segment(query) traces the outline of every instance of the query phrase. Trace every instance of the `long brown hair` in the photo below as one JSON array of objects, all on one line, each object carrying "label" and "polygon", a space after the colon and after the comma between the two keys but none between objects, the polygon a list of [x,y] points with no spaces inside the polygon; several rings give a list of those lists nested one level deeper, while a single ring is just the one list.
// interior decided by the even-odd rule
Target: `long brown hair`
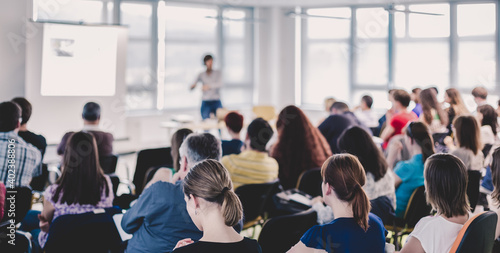
[{"label": "long brown hair", "polygon": [[497,132],[498,123],[497,119],[498,115],[496,111],[491,105],[487,104],[476,107],[477,108],[477,112],[481,113],[483,117],[482,118],[481,124],[482,126],[486,125],[490,126],[494,135],[496,136]]},{"label": "long brown hair", "polygon": [[279,178],[282,184],[285,189],[294,188],[301,173],[306,170],[321,167],[325,160],[332,154],[329,145],[324,137],[318,129],[314,127],[302,110],[295,106],[291,105],[284,108],[280,113],[276,124],[278,132],[278,139],[271,151],[271,156],[275,158],[279,164]]},{"label": "long brown hair", "polygon": [[242,205],[238,197],[233,190],[232,182],[229,174],[226,168],[218,161],[211,159],[207,159],[196,164],[189,172],[183,180],[183,186],[184,194],[189,198],[191,194],[196,197],[205,199],[207,201],[219,204],[222,208],[222,214],[224,218],[226,226],[235,226],[241,219],[243,215],[243,210]]},{"label": "long brown hair", "polygon": [[435,153],[434,148],[434,144],[433,139],[426,124],[422,122],[410,122],[406,129],[406,135],[410,138],[412,142],[415,141],[422,151],[422,157],[424,163],[429,157]]},{"label": "long brown hair", "polygon": [[64,153],[63,162],[61,167],[62,171],[61,177],[56,181],[57,187],[52,199],[55,202],[66,203],[70,205],[74,203],[83,204],[97,205],[101,199],[102,192],[104,189],[109,197],[110,191],[107,181],[99,164],[96,141],[91,133],[81,132],[76,132],[69,137]]},{"label": "long brown hair", "polygon": [[492,154],[492,161],[490,166],[492,179],[492,182],[494,186],[494,189],[492,193],[492,198],[498,203],[496,204],[500,204],[500,147],[494,150]]},{"label": "long brown hair", "polygon": [[456,129],[455,133],[455,137],[459,147],[463,147],[472,151],[476,155],[482,148],[480,133],[480,129],[477,121],[471,114],[466,116],[459,116],[453,121],[453,125]]},{"label": "long brown hair", "polygon": [[183,128],[178,130],[172,135],[171,142],[171,155],[173,159],[173,167],[175,171],[179,171],[180,167],[180,158],[179,149],[182,143],[187,136],[193,132],[192,130],[185,128]]},{"label": "long brown hair", "polygon": [[353,217],[357,224],[365,231],[368,229],[368,224],[369,214],[371,207],[368,197],[362,187],[365,183],[366,179],[365,172],[362,165],[354,155],[348,154],[337,154],[330,157],[323,165],[321,169],[321,174],[324,182],[329,184],[332,188],[336,195],[340,200],[348,202],[352,207]]},{"label": "long brown hair", "polygon": [[456,116],[463,115],[470,113],[466,107],[461,96],[459,91],[454,88],[450,88],[445,91],[447,95],[450,99],[450,106],[454,109]]},{"label": "long brown hair", "polygon": [[446,126],[447,124],[448,126],[448,116],[439,103],[436,96],[436,90],[432,88],[428,88],[421,91],[419,96],[420,98],[420,102],[422,106],[422,109],[424,117],[424,121],[430,126],[433,120],[432,109],[434,109],[437,113],[440,119],[441,124]]}]

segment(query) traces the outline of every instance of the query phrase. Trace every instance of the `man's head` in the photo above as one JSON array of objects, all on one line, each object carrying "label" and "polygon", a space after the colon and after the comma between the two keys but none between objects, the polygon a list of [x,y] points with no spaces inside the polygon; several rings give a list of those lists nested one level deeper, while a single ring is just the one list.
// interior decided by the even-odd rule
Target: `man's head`
[{"label": "man's head", "polygon": [[349,108],[347,104],[343,102],[334,102],[330,108],[330,112],[332,115],[339,114],[343,114],[345,112],[349,111]]},{"label": "man's head", "polygon": [[94,102],[89,102],[83,107],[82,117],[85,122],[85,123],[94,124],[98,124],[101,114],[101,110],[100,105]]},{"label": "man's head", "polygon": [[371,109],[373,102],[373,98],[371,96],[367,95],[366,95],[362,97],[361,100],[360,106],[362,110],[366,110]]},{"label": "man's head", "polygon": [[271,126],[270,126],[268,122],[261,118],[257,118],[251,122],[251,123],[248,127],[247,131],[246,144],[250,149],[262,152],[266,152],[266,146],[269,141],[273,135],[273,130]]},{"label": "man's head", "polygon": [[231,112],[227,114],[224,120],[226,125],[228,129],[229,130],[236,134],[240,133],[241,130],[243,126],[243,123],[244,119],[242,115],[236,112]]},{"label": "man's head", "polygon": [[20,106],[13,102],[9,101],[1,103],[0,104],[0,132],[9,132],[19,128],[21,120],[21,110]]},{"label": "man's head", "polygon": [[405,109],[408,107],[411,100],[410,94],[404,90],[398,89],[399,90],[395,90],[392,95],[394,107],[398,108],[399,109]]},{"label": "man's head", "polygon": [[486,100],[488,95],[488,91],[483,87],[475,87],[472,91],[471,93],[474,98],[475,102],[479,105],[483,104]]},{"label": "man's head", "polygon": [[213,56],[209,54],[204,56],[203,61],[204,65],[209,69],[212,69],[213,63]]},{"label": "man's head", "polygon": [[196,164],[201,161],[208,159],[220,160],[222,152],[221,145],[220,141],[212,135],[208,133],[193,133],[188,135],[181,145],[179,149],[179,153],[181,158],[181,164],[179,172],[185,174]]},{"label": "man's head", "polygon": [[24,98],[22,97],[17,97],[11,100],[14,102],[21,108],[22,114],[22,120],[21,125],[23,125],[27,123],[31,116],[32,112],[32,106],[30,102]]}]

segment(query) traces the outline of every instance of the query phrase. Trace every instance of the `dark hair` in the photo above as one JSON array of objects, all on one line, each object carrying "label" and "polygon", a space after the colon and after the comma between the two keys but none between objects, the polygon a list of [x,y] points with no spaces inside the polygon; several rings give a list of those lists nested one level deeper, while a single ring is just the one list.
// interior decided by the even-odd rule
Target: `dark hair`
[{"label": "dark hair", "polygon": [[279,165],[279,177],[282,185],[287,189],[294,188],[301,173],[307,170],[321,167],[324,162],[332,153],[329,145],[325,138],[318,129],[310,121],[301,109],[295,106],[291,105],[284,108],[279,114],[276,124],[278,135],[277,141],[270,152],[272,157],[276,159]]},{"label": "dark hair", "polygon": [[224,218],[225,225],[231,227],[236,225],[243,218],[243,210],[242,205],[238,197],[233,190],[232,182],[228,171],[220,162],[211,159],[207,159],[196,164],[188,173],[184,179],[183,186],[184,194],[189,198],[191,194],[196,197],[205,199],[207,201],[221,205],[222,214]]},{"label": "dark hair", "polygon": [[0,103],[0,132],[9,132],[14,130],[17,128],[21,114],[21,108],[15,102],[7,101],[5,102]]},{"label": "dark hair", "polygon": [[242,115],[236,112],[229,112],[224,119],[226,125],[229,129],[235,133],[240,133],[241,130],[243,126],[243,123],[244,119]]},{"label": "dark hair", "polygon": [[480,135],[480,131],[477,120],[473,116],[469,115],[458,116],[452,123],[456,130],[455,137],[460,147],[463,147],[472,151],[476,155],[482,149],[482,145]]},{"label": "dark hair", "polygon": [[492,161],[490,166],[491,172],[492,182],[494,186],[494,189],[492,193],[492,198],[498,203],[496,204],[500,204],[500,146],[493,151],[492,156]]},{"label": "dark hair", "polygon": [[203,60],[203,64],[206,65],[206,62],[210,60],[213,60],[213,56],[209,54],[208,54],[204,56]]},{"label": "dark hair", "polygon": [[338,140],[338,146],[341,151],[354,155],[358,158],[366,172],[373,175],[376,181],[384,177],[388,169],[388,165],[382,152],[373,141],[372,137],[363,129],[357,126],[354,126],[344,131],[340,136]]},{"label": "dark hair", "polygon": [[26,124],[30,118],[32,113],[32,106],[30,102],[26,99],[22,97],[17,97],[11,100],[11,101],[16,103],[16,104],[20,106],[22,113],[22,120],[21,124]]},{"label": "dark hair", "polygon": [[83,109],[82,116],[82,118],[88,121],[95,121],[99,119],[100,119],[101,111],[100,105],[94,102],[89,102],[87,103],[86,103]]},{"label": "dark hair", "polygon": [[171,152],[170,152],[173,159],[173,167],[175,171],[179,171],[180,167],[180,158],[179,149],[181,145],[187,136],[193,132],[192,130],[185,128],[183,128],[178,130],[172,135],[171,142]]},{"label": "dark hair", "polygon": [[472,91],[471,93],[475,99],[476,98],[479,97],[479,98],[486,99],[488,95],[488,91],[483,87],[475,87]]},{"label": "dark hair", "polygon": [[273,130],[267,121],[261,118],[256,118],[258,119],[253,120],[249,126],[248,125],[247,133],[250,140],[250,147],[255,150],[263,152],[266,151],[266,146],[269,141],[273,135]]},{"label": "dark hair", "polygon": [[422,89],[417,87],[417,88],[412,89],[412,94],[415,94],[414,100],[415,98],[415,103],[420,103],[420,101],[419,97],[420,93],[422,90]]},{"label": "dark hair", "polygon": [[412,142],[415,141],[422,150],[422,154],[423,162],[425,162],[429,157],[435,153],[434,148],[434,144],[433,139],[430,133],[426,124],[422,122],[415,122],[417,121],[409,123],[406,129],[406,135],[410,138]]},{"label": "dark hair", "polygon": [[483,120],[482,118],[481,124],[482,126],[486,125],[490,126],[495,136],[497,133],[497,129],[498,123],[497,118],[498,116],[496,110],[490,105],[486,104],[477,107],[477,111],[483,115]]},{"label": "dark hair", "polygon": [[432,89],[437,93],[435,94],[439,94],[439,91],[437,87],[433,86],[429,88]]},{"label": "dark hair", "polygon": [[187,158],[189,166],[193,166],[197,163],[203,160],[208,159],[220,160],[222,151],[220,141],[216,137],[209,133],[192,133],[187,136],[181,146],[179,150],[181,156],[185,155]]},{"label": "dark hair", "polygon": [[75,203],[83,205],[84,204],[97,205],[101,199],[102,191],[105,190],[108,197],[110,193],[107,181],[99,164],[96,141],[94,137],[91,133],[81,132],[75,132],[69,138],[64,152],[63,161],[61,167],[62,173],[61,177],[56,181],[57,187],[52,198],[53,202],[66,203],[69,205]]},{"label": "dark hair", "polygon": [[438,214],[442,214],[449,218],[460,215],[466,215],[470,209],[468,204],[467,191],[468,177],[467,170],[463,162],[455,156],[450,154],[435,154],[429,158],[425,164],[424,174],[426,185],[426,196],[427,202],[433,206],[433,208],[437,210]]},{"label": "dark hair", "polygon": [[392,94],[394,100],[400,103],[404,107],[408,107],[411,100],[410,94],[404,90],[398,89],[397,88]]},{"label": "dark hair", "polygon": [[336,154],[326,160],[321,169],[321,174],[324,182],[329,184],[336,195],[340,200],[345,201],[352,205],[353,218],[360,227],[366,232],[369,226],[368,224],[369,214],[371,207],[368,197],[362,187],[365,183],[366,179],[365,172],[362,165],[356,157],[350,154]]},{"label": "dark hair", "polygon": [[349,111],[349,108],[347,104],[346,103],[337,101],[338,102],[334,102],[330,108],[330,112],[333,109],[335,109],[342,112]]},{"label": "dark hair", "polygon": [[361,101],[364,101],[368,108],[371,108],[373,103],[373,99],[372,97],[368,95],[364,95],[361,99],[363,100]]},{"label": "dark hair", "polygon": [[447,126],[448,124],[448,117],[447,113],[443,110],[437,99],[435,89],[431,88],[428,88],[421,91],[419,96],[420,98],[420,102],[422,106],[422,109],[424,117],[424,121],[430,126],[432,122],[434,117],[432,114],[432,109],[434,109],[438,115],[441,123],[442,125]]}]

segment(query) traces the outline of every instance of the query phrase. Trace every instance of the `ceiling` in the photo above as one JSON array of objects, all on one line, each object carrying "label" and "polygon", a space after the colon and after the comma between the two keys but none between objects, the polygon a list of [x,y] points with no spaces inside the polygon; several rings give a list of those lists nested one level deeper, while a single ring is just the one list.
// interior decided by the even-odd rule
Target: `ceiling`
[{"label": "ceiling", "polygon": [[244,6],[267,7],[275,6],[284,7],[288,7],[299,6],[303,7],[330,6],[341,6],[364,5],[391,4],[421,3],[436,2],[475,2],[475,1],[479,2],[483,0],[188,0],[182,2],[194,2],[210,4],[225,5]]}]

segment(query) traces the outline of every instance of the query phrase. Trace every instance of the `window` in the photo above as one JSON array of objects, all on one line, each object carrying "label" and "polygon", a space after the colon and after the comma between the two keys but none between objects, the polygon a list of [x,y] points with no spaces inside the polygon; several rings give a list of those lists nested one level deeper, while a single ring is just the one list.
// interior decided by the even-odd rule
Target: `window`
[{"label": "window", "polygon": [[101,24],[106,23],[111,19],[108,18],[112,11],[113,5],[112,1],[104,0],[81,0],[63,1],[43,0],[33,1],[36,6],[36,12],[33,19],[37,20],[67,22],[97,23]]}]

